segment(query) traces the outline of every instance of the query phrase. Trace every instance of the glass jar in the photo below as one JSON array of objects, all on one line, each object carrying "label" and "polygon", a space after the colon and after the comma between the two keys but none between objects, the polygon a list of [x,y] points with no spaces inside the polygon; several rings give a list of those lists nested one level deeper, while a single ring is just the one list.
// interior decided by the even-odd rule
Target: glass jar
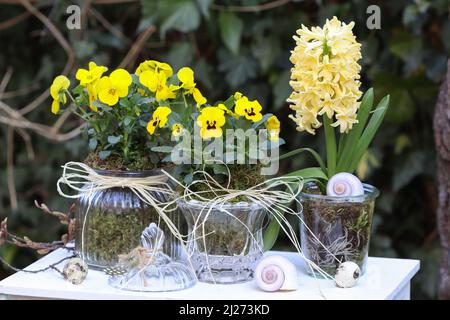
[{"label": "glass jar", "polygon": [[338,266],[341,262],[350,261],[357,263],[363,275],[366,268],[375,200],[379,194],[379,190],[369,184],[363,184],[364,190],[364,195],[358,196],[336,197],[308,192],[314,187],[310,183],[304,186],[305,191],[300,194],[300,202],[302,206],[301,215],[304,224],[300,222],[301,247],[305,256],[329,274],[334,275]]},{"label": "glass jar", "polygon": [[[90,195],[86,193],[78,199],[76,206],[76,217],[75,250],[82,256],[89,266],[95,269],[102,269],[113,266],[118,262],[118,256],[127,254],[140,245],[140,237],[144,229],[154,222],[162,229],[166,238],[163,247],[163,252],[176,261],[183,258],[183,249],[180,242],[170,231],[155,209],[143,201],[129,188],[114,187],[105,190],[95,191]],[[133,171],[121,171],[95,170],[98,174],[117,177],[129,178],[143,178],[161,174],[161,170]],[[183,217],[176,211],[166,213],[180,232],[183,225]],[[166,201],[166,195],[162,193],[154,193],[154,197],[161,201]]]},{"label": "glass jar", "polygon": [[242,202],[225,204],[220,207],[215,206],[211,208],[208,204],[193,200],[188,201],[179,200],[178,205],[186,219],[189,231],[189,240],[188,251],[199,281],[211,283],[226,284],[245,282],[252,279],[255,265],[263,255],[263,222],[267,212],[258,204]]}]

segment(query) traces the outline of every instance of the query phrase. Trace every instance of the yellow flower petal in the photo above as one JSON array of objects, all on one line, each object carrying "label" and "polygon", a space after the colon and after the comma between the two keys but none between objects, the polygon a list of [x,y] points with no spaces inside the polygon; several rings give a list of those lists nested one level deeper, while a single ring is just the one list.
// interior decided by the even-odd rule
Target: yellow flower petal
[{"label": "yellow flower petal", "polygon": [[70,82],[68,78],[62,75],[60,75],[55,78],[50,88],[50,93],[53,99],[55,100],[59,100],[60,98],[60,94],[69,88],[70,84]]},{"label": "yellow flower petal", "polygon": [[172,135],[176,137],[180,136],[183,132],[184,131],[184,127],[179,123],[177,123],[172,126]]},{"label": "yellow flower petal", "polygon": [[207,100],[202,94],[198,88],[194,88],[193,91],[193,95],[195,102],[196,100],[197,105],[201,106],[207,102]]},{"label": "yellow flower petal", "polygon": [[57,114],[59,112],[60,108],[60,104],[58,100],[53,100],[51,107],[51,112],[55,114]]},{"label": "yellow flower petal", "polygon": [[126,70],[122,69],[117,69],[111,73],[109,77],[111,81],[112,85],[118,88],[127,88],[131,85],[132,81],[132,77],[131,76]]}]

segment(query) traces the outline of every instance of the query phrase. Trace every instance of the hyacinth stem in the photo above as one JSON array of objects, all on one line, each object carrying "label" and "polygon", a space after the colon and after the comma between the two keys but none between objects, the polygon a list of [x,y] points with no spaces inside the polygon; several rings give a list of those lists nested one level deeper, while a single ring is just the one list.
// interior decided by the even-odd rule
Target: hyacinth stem
[{"label": "hyacinth stem", "polygon": [[326,150],[327,156],[327,174],[329,178],[334,175],[336,171],[336,162],[337,154],[336,139],[334,129],[331,125],[331,120],[325,115],[323,118],[323,123],[325,135]]}]

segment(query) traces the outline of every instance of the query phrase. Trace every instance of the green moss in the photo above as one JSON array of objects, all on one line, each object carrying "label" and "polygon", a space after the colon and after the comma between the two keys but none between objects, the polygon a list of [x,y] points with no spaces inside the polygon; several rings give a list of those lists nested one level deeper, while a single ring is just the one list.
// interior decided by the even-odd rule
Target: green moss
[{"label": "green moss", "polygon": [[[88,219],[88,224],[85,228],[86,233],[84,239],[85,251],[91,260],[97,261],[101,264],[110,265],[117,260],[118,255],[127,253],[140,244],[140,237],[142,232],[151,222],[158,221],[158,214],[151,209],[147,208],[146,210],[140,209],[129,209],[122,213],[114,213],[106,211],[96,210],[91,209]],[[77,224],[77,231],[81,236],[81,224]]]},{"label": "green moss", "polygon": [[[261,175],[261,165],[257,164],[253,165],[245,164],[240,165],[233,165],[229,166],[230,172],[230,183],[228,186],[228,176],[222,175],[215,175],[215,176],[211,173],[218,182],[224,187],[228,187],[228,189],[239,190],[246,190],[262,183],[266,180],[265,176]],[[193,191],[200,191],[202,196],[209,199],[214,199],[217,195],[213,192],[209,192],[210,188],[207,184],[196,184]],[[244,202],[249,200],[244,196],[240,196],[230,200],[230,202],[235,203],[244,201]],[[198,176],[197,179],[204,179],[204,176]],[[220,190],[217,194],[221,195]],[[180,188],[179,191],[183,191]]]},{"label": "green moss", "polygon": [[96,152],[91,152],[83,162],[92,168],[103,170],[133,171],[149,170],[157,168],[157,166],[151,162],[149,155],[142,155],[136,158],[131,162],[127,162],[121,157],[117,155],[110,155],[107,159],[102,160]]}]

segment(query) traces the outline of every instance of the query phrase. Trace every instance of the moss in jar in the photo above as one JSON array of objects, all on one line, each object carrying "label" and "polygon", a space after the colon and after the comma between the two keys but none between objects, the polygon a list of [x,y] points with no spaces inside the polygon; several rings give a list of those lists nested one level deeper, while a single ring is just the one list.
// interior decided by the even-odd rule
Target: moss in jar
[{"label": "moss in jar", "polygon": [[[303,210],[303,219],[307,226],[312,229],[319,240],[319,242],[306,231],[306,239],[302,239],[307,252],[310,259],[317,264],[325,271],[329,273],[334,274],[339,263],[330,253],[331,252],[339,261],[352,261],[358,264],[361,268],[368,251],[371,229],[371,224],[374,204],[373,201],[358,202],[331,202],[318,198],[302,200]],[[313,185],[305,186],[305,193],[314,194],[323,194],[317,186]]]},{"label": "moss in jar", "polygon": [[[101,261],[108,265],[116,261],[118,255],[127,253],[132,249],[139,245],[140,237],[142,232],[151,222],[158,221],[158,217],[157,213],[153,213],[150,208],[146,210],[136,209],[123,213],[112,214],[108,212],[94,211],[89,212],[88,221],[89,227],[84,229],[88,232],[84,238],[84,252],[94,256],[96,261]],[[81,233],[82,223],[77,223],[77,232]]]}]

